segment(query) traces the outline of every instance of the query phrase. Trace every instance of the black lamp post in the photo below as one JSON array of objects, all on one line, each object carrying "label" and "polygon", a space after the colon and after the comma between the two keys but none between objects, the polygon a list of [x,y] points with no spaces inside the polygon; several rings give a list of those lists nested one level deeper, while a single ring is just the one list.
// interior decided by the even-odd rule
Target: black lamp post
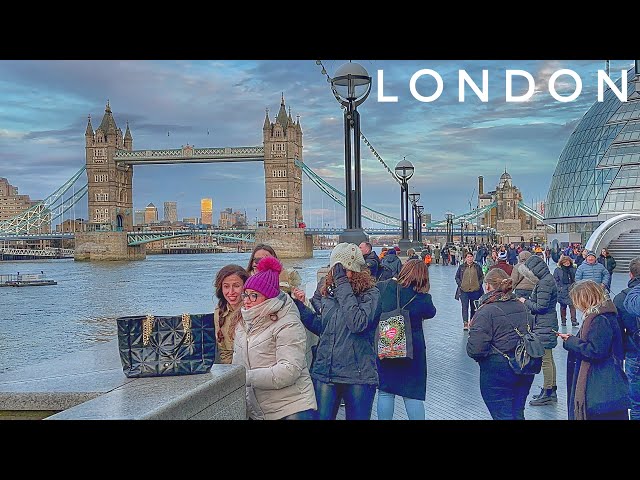
[{"label": "black lamp post", "polygon": [[362,228],[361,211],[361,179],[360,150],[360,117],[357,107],[365,101],[371,90],[371,78],[365,68],[356,63],[349,62],[336,69],[335,75],[331,80],[332,90],[336,99],[344,106],[345,157],[346,203],[346,229],[339,237],[339,241],[358,244],[364,241],[368,241],[368,237]]},{"label": "black lamp post", "polygon": [[450,211],[446,215],[446,244],[452,244],[453,242],[453,215]]},{"label": "black lamp post", "polygon": [[423,244],[422,231],[422,215],[424,210],[424,206],[420,205],[416,206],[418,220],[417,223],[418,227],[417,240],[420,247],[422,248]]},{"label": "black lamp post", "polygon": [[466,243],[464,241],[463,232],[464,224],[464,220],[462,219],[460,219],[460,243],[462,244]]},{"label": "black lamp post", "polygon": [[408,181],[414,174],[414,165],[405,158],[395,166],[395,174],[401,184],[401,238],[398,245],[401,251],[401,253],[406,254],[407,249],[411,247],[411,241],[409,240],[408,223],[408,207],[409,203],[408,196]]},{"label": "black lamp post", "polygon": [[482,243],[485,243],[485,225],[483,224],[481,224],[481,239]]},{"label": "black lamp post", "polygon": [[413,246],[416,247],[418,242],[417,221],[417,204],[420,199],[420,194],[414,190],[408,194],[412,207],[412,238]]}]

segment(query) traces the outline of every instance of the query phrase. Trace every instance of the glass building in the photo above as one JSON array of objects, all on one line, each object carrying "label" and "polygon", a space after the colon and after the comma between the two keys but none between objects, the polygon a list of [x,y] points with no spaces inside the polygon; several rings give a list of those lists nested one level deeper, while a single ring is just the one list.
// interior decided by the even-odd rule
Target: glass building
[{"label": "glass building", "polygon": [[[561,241],[586,243],[593,231],[605,220],[622,213],[640,212],[640,82],[637,72],[638,64],[636,60],[636,66],[627,71],[627,102],[621,102],[612,89],[605,90],[602,102],[595,102],[577,125],[560,155],[552,180],[545,204],[545,224],[556,224],[556,235],[550,235]],[[621,78],[614,83],[620,90]]]}]

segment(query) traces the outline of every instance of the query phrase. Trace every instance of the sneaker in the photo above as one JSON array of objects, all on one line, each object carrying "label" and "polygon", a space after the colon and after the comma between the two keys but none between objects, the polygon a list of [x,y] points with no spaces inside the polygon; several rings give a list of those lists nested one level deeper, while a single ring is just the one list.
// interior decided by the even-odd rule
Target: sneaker
[{"label": "sneaker", "polygon": [[557,394],[555,390],[551,389],[545,389],[543,393],[539,396],[537,398],[533,398],[529,403],[529,405],[534,406],[540,406],[549,404],[557,402]]},{"label": "sneaker", "polygon": [[532,399],[536,399],[542,397],[544,395],[545,389],[542,387],[540,387],[540,393],[538,394],[534,394],[532,397]]},{"label": "sneaker", "polygon": [[579,322],[576,320],[572,320],[572,326],[575,327],[579,326]]},{"label": "sneaker", "polygon": [[561,322],[561,326],[565,327],[566,325],[566,319],[562,319]]},{"label": "sneaker", "polygon": [[468,322],[463,322],[463,329],[464,331],[468,331],[469,329]]}]

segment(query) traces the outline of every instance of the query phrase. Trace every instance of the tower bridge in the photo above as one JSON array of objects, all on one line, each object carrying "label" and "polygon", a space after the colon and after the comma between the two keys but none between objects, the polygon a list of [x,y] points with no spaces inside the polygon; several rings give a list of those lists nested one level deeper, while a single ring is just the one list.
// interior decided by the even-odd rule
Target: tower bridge
[{"label": "tower bridge", "polygon": [[[282,258],[310,257],[313,253],[312,235],[330,235],[343,233],[339,230],[305,228],[302,204],[302,182],[303,174],[324,194],[343,207],[347,204],[345,195],[312,170],[303,160],[303,135],[299,117],[294,121],[282,95],[279,111],[272,121],[267,109],[262,127],[263,139],[262,145],[253,146],[196,148],[190,144],[174,149],[154,149],[134,150],[133,136],[128,121],[124,134],[118,126],[108,101],[100,125],[94,130],[90,115],[85,129],[85,164],[74,176],[46,199],[21,214],[0,223],[0,237],[3,241],[63,238],[74,238],[76,245],[74,259],[79,260],[117,260],[146,258],[145,244],[154,241],[203,233],[234,241],[268,243],[274,247]],[[211,231],[135,232],[133,226],[133,169],[141,165],[215,163],[262,162],[264,170],[266,218],[262,223],[265,228],[225,231],[215,229]],[[495,192],[478,195],[478,207],[467,212],[425,224],[429,234],[451,233],[455,224],[484,222],[488,226],[493,226],[500,239],[501,230],[515,230],[518,225],[532,226],[543,220],[542,215],[524,204],[520,193],[511,183],[511,178],[505,171]],[[88,204],[88,231],[62,234],[46,233],[52,222],[60,217],[86,195]],[[381,226],[365,229],[369,235],[400,235],[400,218],[361,205],[362,216]],[[482,235],[465,228],[465,236],[475,238]],[[83,185],[78,189],[75,182]]]}]

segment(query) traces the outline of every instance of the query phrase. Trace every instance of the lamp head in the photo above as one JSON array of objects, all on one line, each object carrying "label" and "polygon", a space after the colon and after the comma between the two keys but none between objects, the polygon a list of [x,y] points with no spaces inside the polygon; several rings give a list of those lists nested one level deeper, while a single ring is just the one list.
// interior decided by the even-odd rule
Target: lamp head
[{"label": "lamp head", "polygon": [[339,67],[336,71],[334,77],[330,79],[332,87],[337,94],[337,100],[345,106],[352,102],[357,106],[364,102],[370,93],[372,80],[367,71],[362,65],[352,62],[348,62]]},{"label": "lamp head", "polygon": [[413,176],[414,172],[414,168],[413,164],[409,161],[405,159],[403,159],[396,165],[395,169],[395,173],[398,178],[404,181],[409,180]]}]

